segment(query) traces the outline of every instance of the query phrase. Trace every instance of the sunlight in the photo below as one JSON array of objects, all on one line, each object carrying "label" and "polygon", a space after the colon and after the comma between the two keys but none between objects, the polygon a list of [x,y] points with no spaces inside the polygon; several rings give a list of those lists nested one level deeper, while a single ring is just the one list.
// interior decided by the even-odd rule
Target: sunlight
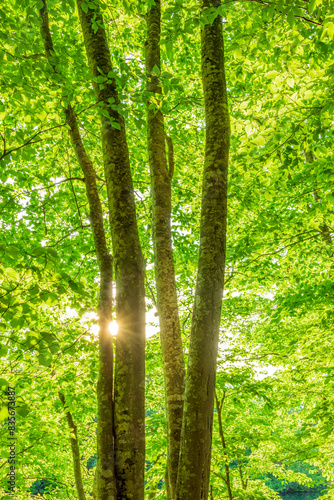
[{"label": "sunlight", "polygon": [[[118,329],[118,325],[116,321],[114,319],[113,321],[109,323],[109,331],[112,336],[113,336],[117,335]],[[98,324],[94,324],[90,326],[90,331],[93,335],[94,337],[98,338],[99,332],[99,326]]]},{"label": "sunlight", "polygon": [[116,321],[114,319],[111,323],[110,321],[109,328],[109,330],[112,336],[113,336],[117,335],[118,329],[118,325]]}]

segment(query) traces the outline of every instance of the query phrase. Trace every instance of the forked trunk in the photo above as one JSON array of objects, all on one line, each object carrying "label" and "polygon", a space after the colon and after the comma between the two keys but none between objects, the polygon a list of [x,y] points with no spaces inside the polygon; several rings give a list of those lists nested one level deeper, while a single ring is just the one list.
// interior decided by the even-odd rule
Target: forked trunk
[{"label": "forked trunk", "polygon": [[[145,356],[145,307],[144,268],[137,227],[134,195],[125,130],[124,118],[119,112],[120,103],[113,77],[109,50],[102,16],[97,3],[93,5],[77,0],[78,9],[87,56],[97,100],[101,106],[101,136],[109,209],[111,231],[116,280],[116,308],[118,327],[116,350],[114,394],[115,469],[116,473],[116,497],[120,500],[142,500],[144,496],[145,438],[144,430]],[[105,79],[104,83],[98,82],[102,75]]]},{"label": "forked trunk", "polygon": [[[90,218],[100,274],[100,287],[98,311],[99,323],[99,373],[97,391],[98,409],[97,432],[97,469],[95,485],[100,500],[108,500],[116,498],[114,452],[113,419],[113,343],[109,328],[112,317],[112,292],[113,262],[107,246],[103,221],[103,214],[96,181],[96,174],[92,163],[85,149],[81,136],[74,111],[70,103],[64,111],[70,131],[71,140],[79,164],[84,176],[87,197],[90,210]],[[43,6],[39,11],[41,19],[41,31],[46,57],[56,73],[57,71],[54,62],[55,55],[49,22],[46,0],[43,0]],[[76,460],[73,451],[73,460]]]}]

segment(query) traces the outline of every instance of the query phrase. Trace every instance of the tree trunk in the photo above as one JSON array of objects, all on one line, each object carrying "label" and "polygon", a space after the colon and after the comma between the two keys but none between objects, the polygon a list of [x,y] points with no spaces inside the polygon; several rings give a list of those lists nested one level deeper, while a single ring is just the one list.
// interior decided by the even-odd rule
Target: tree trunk
[{"label": "tree trunk", "polygon": [[[147,139],[150,170],[153,211],[152,223],[158,310],[165,385],[167,432],[167,452],[166,483],[168,499],[175,499],[175,494],[179,457],[182,420],[185,377],[185,370],[179,318],[171,233],[171,183],[174,165],[171,140],[169,137],[169,169],[167,163],[165,141],[164,118],[160,109],[150,109],[151,100],[147,104]],[[155,65],[160,71],[160,35],[161,11],[160,0],[156,0],[149,10],[147,16],[147,40],[145,46],[146,70],[148,79],[147,90],[153,94],[157,100],[161,93],[158,76],[152,72]]]},{"label": "tree trunk", "polygon": [[77,157],[85,177],[86,191],[90,209],[90,218],[94,236],[95,248],[100,270],[100,289],[98,310],[99,326],[99,373],[97,387],[98,416],[97,423],[97,470],[96,487],[99,500],[105,500],[114,499],[116,494],[115,481],[113,416],[113,340],[109,328],[112,317],[112,289],[113,267],[112,259],[108,251],[104,233],[102,209],[96,183],[96,176],[93,166],[84,149],[73,110],[70,106],[67,112],[67,121],[70,126],[70,134]]},{"label": "tree trunk", "polygon": [[[116,497],[115,488],[113,420],[113,403],[112,399],[113,387],[113,343],[109,328],[112,317],[112,292],[113,262],[107,246],[103,222],[103,214],[96,181],[96,174],[92,163],[85,150],[73,108],[70,103],[64,111],[67,123],[70,129],[70,135],[77,159],[84,175],[87,196],[90,209],[90,218],[100,274],[100,289],[98,310],[99,324],[99,375],[97,389],[98,410],[97,431],[97,463],[96,486],[99,500],[108,500]],[[41,33],[44,44],[45,51],[48,61],[56,72],[55,66],[53,62],[54,50],[49,24],[46,0],[43,0],[43,6],[40,10],[41,24]]]},{"label": "tree trunk", "polygon": [[[86,50],[87,57],[97,98],[101,105],[101,133],[105,175],[106,179],[116,279],[116,301],[118,328],[116,347],[114,411],[115,449],[115,463],[117,499],[142,500],[144,495],[145,437],[144,431],[145,355],[145,307],[144,268],[137,227],[134,195],[125,130],[124,118],[119,112],[120,105],[115,82],[111,75],[112,69],[109,50],[102,16],[97,4],[93,10],[85,4],[86,13],[82,8],[83,0],[77,0],[78,9]],[[97,78],[103,76],[107,79],[103,83],[97,82]]]},{"label": "tree trunk", "polygon": [[[201,44],[202,79],[205,105],[206,137],[200,232],[199,261],[192,324],[186,384],[180,458],[176,500],[207,500],[209,488],[215,377],[224,277],[226,246],[227,185],[230,130],[224,64],[222,17],[218,14],[212,24],[206,24],[202,29]],[[202,0],[202,9],[216,7],[221,3]]]},{"label": "tree trunk", "polygon": [[70,438],[72,452],[74,473],[77,491],[79,500],[86,500],[82,478],[81,471],[80,457],[80,453],[78,441],[77,436],[77,429],[75,425],[70,411],[66,411],[65,397],[60,391],[58,394],[61,402],[66,413],[66,417],[68,425],[73,437]]},{"label": "tree trunk", "polygon": [[225,398],[225,391],[223,398],[220,402],[216,394],[215,395],[216,402],[216,406],[218,418],[219,432],[222,444],[224,457],[224,462],[225,472],[226,478],[223,478],[225,482],[228,492],[229,500],[233,500],[233,496],[232,492],[230,472],[227,453],[226,448],[225,436],[224,435],[222,423],[222,411]]}]

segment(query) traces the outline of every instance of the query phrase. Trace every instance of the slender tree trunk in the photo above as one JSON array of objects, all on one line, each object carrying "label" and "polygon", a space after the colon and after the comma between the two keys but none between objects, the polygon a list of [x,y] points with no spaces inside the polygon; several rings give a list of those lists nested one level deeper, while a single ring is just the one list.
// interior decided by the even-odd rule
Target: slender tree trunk
[{"label": "slender tree trunk", "polygon": [[[185,399],[176,500],[208,500],[209,485],[215,381],[217,355],[224,277],[226,243],[227,185],[230,130],[224,64],[222,17],[218,14],[212,24],[206,24],[202,29],[201,44],[202,79],[205,105],[206,137],[201,216],[199,260],[192,324],[185,394]],[[202,0],[202,8],[218,7],[219,1]]]},{"label": "slender tree trunk", "polygon": [[[92,163],[85,150],[73,108],[70,103],[64,111],[70,131],[70,135],[77,159],[84,175],[87,196],[90,209],[90,218],[100,274],[100,289],[98,310],[99,324],[99,373],[97,391],[98,410],[97,433],[97,469],[95,485],[99,500],[107,500],[116,498],[115,477],[113,423],[113,343],[109,328],[112,317],[112,292],[113,262],[107,246],[103,221],[103,214],[96,181],[96,174]],[[41,31],[46,55],[55,72],[56,68],[53,62],[54,50],[49,24],[46,0],[42,0],[44,4],[40,10],[41,22]]]},{"label": "slender tree trunk", "polygon": [[241,464],[239,463],[238,465],[239,475],[243,491],[244,490],[248,489],[247,488],[247,478],[245,481],[244,478]]},{"label": "slender tree trunk", "polygon": [[[160,109],[150,109],[151,100],[147,102],[147,138],[153,208],[153,216],[152,221],[157,297],[165,387],[167,427],[167,456],[166,479],[167,495],[168,499],[174,499],[176,486],[179,457],[185,378],[185,370],[179,317],[171,234],[171,182],[174,168],[173,147],[170,137],[167,139],[169,144],[169,169],[167,163],[165,141],[164,118]],[[160,71],[160,33],[161,11],[160,0],[156,0],[149,10],[147,16],[147,40],[145,45],[146,69],[148,79],[147,90],[159,98],[161,91],[159,84],[159,77],[152,72],[155,65]]]},{"label": "slender tree trunk", "polygon": [[225,482],[228,490],[229,500],[233,500],[233,497],[231,485],[230,471],[229,467],[228,458],[226,450],[226,445],[225,438],[223,430],[222,421],[222,410],[225,398],[225,391],[224,394],[223,400],[219,401],[217,395],[215,395],[218,418],[219,432],[222,444],[224,457],[224,464],[226,477]]},{"label": "slender tree trunk", "polygon": [[60,391],[58,394],[61,402],[66,413],[66,417],[68,425],[73,437],[70,438],[72,452],[74,473],[77,491],[79,500],[86,500],[82,478],[81,472],[80,453],[78,441],[77,436],[77,429],[72,417],[70,411],[66,411],[65,397]]},{"label": "slender tree trunk", "polygon": [[[93,10],[85,4],[86,13],[82,8],[83,0],[76,0],[89,64],[97,99],[101,105],[101,135],[108,200],[116,279],[116,301],[118,328],[116,343],[116,356],[114,396],[115,461],[117,500],[142,500],[144,495],[145,437],[144,431],[145,355],[145,307],[144,268],[137,227],[134,195],[125,130],[124,117],[118,112],[121,105],[111,73],[112,69],[109,50],[102,15],[96,3]],[[97,83],[97,78],[102,76],[106,78],[104,83]]]}]

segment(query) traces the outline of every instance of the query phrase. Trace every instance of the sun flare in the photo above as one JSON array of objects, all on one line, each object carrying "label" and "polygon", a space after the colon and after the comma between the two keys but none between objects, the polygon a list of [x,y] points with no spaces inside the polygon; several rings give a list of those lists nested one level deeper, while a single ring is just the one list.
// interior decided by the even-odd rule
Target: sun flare
[{"label": "sun flare", "polygon": [[113,336],[117,335],[118,329],[118,325],[116,321],[115,320],[111,322],[110,322],[109,326],[109,330],[112,336]]}]

